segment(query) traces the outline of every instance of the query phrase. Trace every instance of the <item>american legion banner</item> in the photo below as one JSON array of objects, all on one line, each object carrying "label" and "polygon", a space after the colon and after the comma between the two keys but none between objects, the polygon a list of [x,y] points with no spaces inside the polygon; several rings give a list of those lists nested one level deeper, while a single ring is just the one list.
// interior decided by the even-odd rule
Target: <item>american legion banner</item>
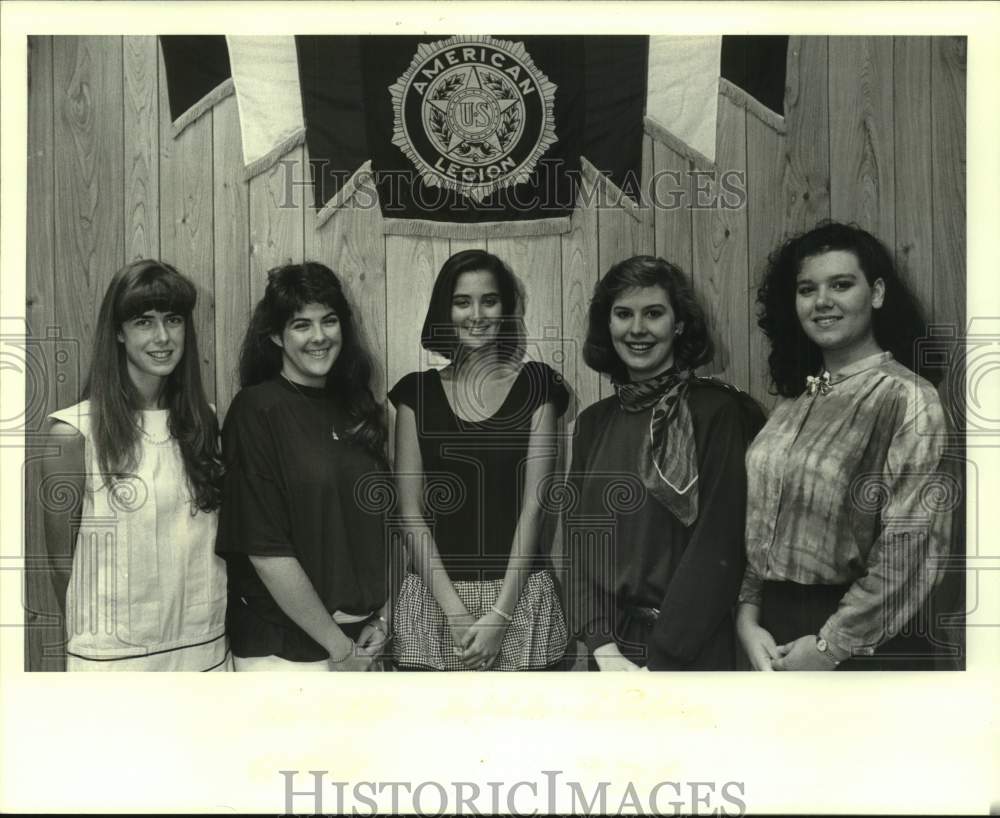
[{"label": "american legion banner", "polygon": [[722,92],[755,110],[767,123],[782,131],[787,36],[567,36],[561,35],[351,36],[160,36],[175,135],[230,93],[237,97],[247,178],[269,169],[294,145],[307,145],[320,224],[368,183],[377,195],[387,233],[467,238],[567,232],[581,178],[601,176],[625,208],[640,205],[642,136],[648,132],[710,168],[715,158],[717,97]]}]

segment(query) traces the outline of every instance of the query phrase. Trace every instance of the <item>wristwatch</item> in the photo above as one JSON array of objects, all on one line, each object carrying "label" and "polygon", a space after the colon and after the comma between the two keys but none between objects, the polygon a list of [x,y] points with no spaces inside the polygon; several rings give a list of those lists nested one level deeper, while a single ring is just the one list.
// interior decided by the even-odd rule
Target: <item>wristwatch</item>
[{"label": "wristwatch", "polygon": [[834,663],[834,667],[840,664],[840,660],[835,657],[830,650],[829,644],[826,639],[817,636],[816,643],[816,649],[830,659]]}]

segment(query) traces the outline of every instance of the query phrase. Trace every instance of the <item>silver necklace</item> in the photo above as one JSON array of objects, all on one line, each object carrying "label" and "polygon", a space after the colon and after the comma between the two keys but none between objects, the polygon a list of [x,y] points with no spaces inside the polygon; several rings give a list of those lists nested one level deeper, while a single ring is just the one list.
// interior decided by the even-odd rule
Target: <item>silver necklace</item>
[{"label": "silver necklace", "polygon": [[[279,372],[280,376],[293,387],[293,388],[300,396],[308,398],[308,396],[303,393],[297,384],[281,372]],[[333,440],[337,441],[341,440],[336,431],[335,427],[331,426],[331,436]]]}]

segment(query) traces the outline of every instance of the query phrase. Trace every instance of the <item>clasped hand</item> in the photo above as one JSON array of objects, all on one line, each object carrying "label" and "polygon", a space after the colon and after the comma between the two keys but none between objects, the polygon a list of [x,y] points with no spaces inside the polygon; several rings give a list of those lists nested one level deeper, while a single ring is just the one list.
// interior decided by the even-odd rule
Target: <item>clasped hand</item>
[{"label": "clasped hand", "polygon": [[451,626],[453,642],[456,646],[456,653],[466,668],[472,670],[489,670],[497,659],[509,623],[497,614],[490,612],[473,622],[471,615],[458,618]]},{"label": "clasped hand", "polygon": [[777,671],[818,670],[827,671],[835,669],[836,663],[833,658],[817,649],[817,636],[810,634],[781,645],[776,643],[769,631],[755,623],[743,623],[740,627],[740,637],[754,671]]},{"label": "clasped hand", "polygon": [[388,643],[387,629],[379,623],[368,622],[362,629],[356,642],[352,643],[349,653],[341,658],[334,658],[332,654],[328,662],[330,670],[338,672],[363,672],[371,669],[375,660],[379,658]]},{"label": "clasped hand", "polygon": [[354,643],[349,653],[344,658],[336,658],[332,656],[327,661],[329,670],[336,672],[362,672],[369,671],[377,654],[368,649]]},{"label": "clasped hand", "polygon": [[776,671],[791,671],[795,670],[814,671],[828,671],[836,669],[836,661],[827,653],[820,652],[817,648],[817,636],[809,634],[777,647],[777,655],[771,662],[772,669]]}]

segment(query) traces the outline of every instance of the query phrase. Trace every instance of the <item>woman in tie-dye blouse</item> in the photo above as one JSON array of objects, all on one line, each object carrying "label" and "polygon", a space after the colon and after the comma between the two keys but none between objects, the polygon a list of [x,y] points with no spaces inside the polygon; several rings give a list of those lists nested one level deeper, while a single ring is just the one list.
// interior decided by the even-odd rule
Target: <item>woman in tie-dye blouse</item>
[{"label": "woman in tie-dye blouse", "polygon": [[740,594],[736,628],[752,665],[756,670],[911,669],[934,667],[934,646],[920,628],[929,595],[939,579],[950,533],[950,513],[958,501],[958,484],[941,471],[946,428],[944,413],[934,386],[914,372],[915,343],[926,331],[917,304],[897,274],[890,254],[874,236],[854,226],[826,223],[788,241],[772,255],[758,297],[761,327],[771,343],[769,366],[776,390],[783,398],[748,451],[747,568]]}]

